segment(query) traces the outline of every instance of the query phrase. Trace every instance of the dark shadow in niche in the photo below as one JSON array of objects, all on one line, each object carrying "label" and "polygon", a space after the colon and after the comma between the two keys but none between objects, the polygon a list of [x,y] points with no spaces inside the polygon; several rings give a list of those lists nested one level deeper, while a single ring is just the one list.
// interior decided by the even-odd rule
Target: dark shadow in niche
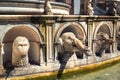
[{"label": "dark shadow in niche", "polygon": [[102,54],[105,49],[106,49],[106,45],[102,44],[99,50],[95,53],[97,55],[95,56],[102,57]]},{"label": "dark shadow in niche", "polygon": [[4,68],[6,71],[6,73],[5,80],[7,80],[7,79],[12,71],[14,70],[14,66],[13,68],[11,61],[12,62],[11,60],[9,63],[8,61],[5,65],[4,63]]},{"label": "dark shadow in niche", "polygon": [[[62,76],[64,70],[68,61],[74,53],[73,52],[69,52],[65,51],[67,52],[61,53],[59,51],[58,55],[57,59],[58,59],[60,63],[60,67],[57,75],[57,79],[60,79]],[[79,52],[75,52],[77,58],[82,59],[83,59],[83,54],[82,54]]]},{"label": "dark shadow in niche", "polygon": [[[67,64],[67,63],[71,57],[74,53],[75,52],[75,53],[77,57],[78,58],[82,58],[83,60],[83,53],[87,52],[83,50],[82,52],[81,49],[80,50],[76,44],[78,44],[74,42],[74,38],[73,41],[72,41],[71,37],[68,36],[67,35],[68,40],[71,41],[72,44],[68,45],[66,44],[68,44],[70,43],[64,44],[64,41],[63,43],[62,45],[61,41],[58,41],[55,45],[62,47],[62,50],[60,47],[60,52],[58,49],[58,53],[57,58],[59,60],[60,66],[57,76],[57,79],[60,79],[62,76],[64,70]],[[64,36],[62,35],[68,33],[69,34],[71,35],[73,33],[74,36],[75,34],[76,38],[82,41],[84,40],[84,35],[85,35],[82,29],[78,27],[72,26],[73,25],[66,27],[63,31],[62,29],[61,35],[60,33],[59,38],[62,38],[62,36],[65,37],[66,37],[65,35]],[[78,49],[78,51],[73,51],[68,49],[69,50],[66,50],[65,45],[67,45],[69,48],[69,45],[71,49],[71,46],[77,49]],[[77,40],[78,42],[79,44],[79,41]],[[61,40],[63,41],[65,40]],[[79,46],[81,46],[80,44]]]},{"label": "dark shadow in niche", "polygon": [[57,79],[60,79],[64,70],[69,59],[72,55],[74,53],[70,52],[63,52],[65,53],[60,54],[62,53],[58,53],[58,59],[60,63],[61,64],[57,75]]},{"label": "dark shadow in niche", "polygon": [[[110,47],[113,43],[113,40],[108,33],[102,31],[102,28],[100,28],[96,36],[95,43],[97,44],[96,47],[93,47],[97,49],[95,52],[96,56],[101,57],[102,57],[102,55],[104,52],[105,50],[105,53],[111,53]],[[104,29],[103,28],[103,30],[104,30]]]},{"label": "dark shadow in niche", "polygon": [[104,52],[105,50],[105,53],[110,54],[111,53],[110,46],[111,44],[110,43],[108,44],[102,43],[104,44],[98,45],[101,46],[98,51],[95,52],[96,56],[101,57],[102,57],[102,55]]},{"label": "dark shadow in niche", "polygon": [[111,53],[110,46],[111,44],[112,46],[113,40],[111,39],[107,40],[103,40],[105,41],[101,43],[102,44],[97,46],[102,46],[95,52],[96,56],[101,57],[102,57],[102,55],[104,52],[105,50],[105,53],[110,54]]}]

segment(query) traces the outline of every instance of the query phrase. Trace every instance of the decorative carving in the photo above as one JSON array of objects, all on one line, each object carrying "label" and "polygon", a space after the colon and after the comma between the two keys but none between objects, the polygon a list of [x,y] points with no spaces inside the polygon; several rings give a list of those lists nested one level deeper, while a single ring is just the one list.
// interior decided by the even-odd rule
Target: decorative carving
[{"label": "decorative carving", "polygon": [[63,33],[59,39],[59,42],[60,44],[58,48],[58,52],[62,54],[69,53],[74,53],[75,52],[80,54],[77,54],[77,55],[79,59],[79,55],[82,55],[84,53],[88,56],[92,55],[88,52],[90,52],[90,49],[86,46],[85,45],[84,43],[83,45],[83,41],[78,39],[75,35],[74,33],[70,32],[65,32],[67,33]]},{"label": "decorative carving", "polygon": [[45,0],[44,10],[44,14],[48,15],[52,15],[52,7],[49,0]]},{"label": "decorative carving", "polygon": [[106,51],[104,52],[110,53],[110,44],[114,43],[113,42],[113,39],[110,39],[109,35],[108,34],[103,32],[99,32],[97,35],[95,42],[96,42],[96,54],[95,52],[96,55],[101,57],[104,50]]},{"label": "decorative carving", "polygon": [[90,53],[91,50],[86,46],[85,45],[84,43],[83,45],[83,41],[77,38],[74,33],[70,32],[66,32],[62,34],[58,41],[59,41],[58,50],[58,59],[61,65],[60,64],[60,68],[57,75],[58,80],[62,75],[63,71],[64,70],[67,63],[70,57],[75,53],[78,59],[79,58],[83,58],[83,53],[84,53],[88,56],[92,55]]},{"label": "decorative carving", "polygon": [[30,46],[29,42],[27,38],[22,36],[18,36],[14,41],[13,43],[12,50],[13,50],[12,53],[12,65],[16,67],[24,66],[29,64],[28,55],[28,51],[30,47]]},{"label": "decorative carving", "polygon": [[94,14],[93,5],[92,7],[92,2],[93,1],[89,0],[87,5],[87,9],[88,15],[89,15],[93,16]]}]

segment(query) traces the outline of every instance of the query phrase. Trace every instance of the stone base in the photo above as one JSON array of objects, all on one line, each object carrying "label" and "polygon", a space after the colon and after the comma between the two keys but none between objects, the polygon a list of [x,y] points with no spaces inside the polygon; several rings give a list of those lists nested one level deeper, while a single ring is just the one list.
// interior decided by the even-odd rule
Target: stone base
[{"label": "stone base", "polygon": [[30,65],[28,66],[15,68],[12,70],[11,71],[9,74],[9,76],[20,76],[32,74],[36,73],[41,72],[40,66],[34,65]]}]

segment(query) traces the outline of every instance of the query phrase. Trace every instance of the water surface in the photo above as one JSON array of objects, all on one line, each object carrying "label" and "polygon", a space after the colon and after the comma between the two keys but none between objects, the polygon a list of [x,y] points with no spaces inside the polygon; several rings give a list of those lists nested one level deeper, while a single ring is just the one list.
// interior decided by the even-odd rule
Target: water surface
[{"label": "water surface", "polygon": [[83,73],[76,73],[72,75],[66,76],[67,77],[63,76],[60,80],[120,80],[120,63],[117,63],[117,64],[103,68],[103,69],[96,70],[86,73],[88,72],[81,74]]}]

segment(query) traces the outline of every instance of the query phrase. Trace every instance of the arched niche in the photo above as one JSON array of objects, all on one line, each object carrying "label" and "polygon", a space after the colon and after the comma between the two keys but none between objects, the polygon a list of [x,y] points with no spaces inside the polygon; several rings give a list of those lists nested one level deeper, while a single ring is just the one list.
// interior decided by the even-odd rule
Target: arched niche
[{"label": "arched niche", "polygon": [[[70,32],[74,33],[78,39],[82,40],[84,42],[86,38],[86,33],[82,25],[78,23],[72,22],[74,23],[70,22],[72,23],[67,23],[63,25],[60,27],[59,28],[56,33],[55,38],[55,42],[57,42],[59,38],[60,38],[63,33]],[[77,52],[76,53],[77,58],[83,58],[83,55],[81,53]],[[59,56],[59,52],[57,50],[59,49],[55,48],[57,49],[54,51],[56,51],[55,55],[58,56]]]},{"label": "arched niche", "polygon": [[[109,40],[112,36],[112,28],[109,24],[101,22],[96,28],[93,34],[93,41],[94,39],[93,44],[93,51],[96,55],[101,57],[102,56],[102,52],[103,54],[105,50],[105,53],[110,53],[110,45],[107,46],[107,48],[101,49],[105,46],[98,45],[97,42],[98,41],[102,39],[98,36],[100,34],[98,33],[102,33],[100,32],[107,34],[109,36]],[[100,51],[100,55],[98,55],[98,51]],[[100,47],[101,47],[101,48],[100,49]]]},{"label": "arched niche", "polygon": [[[38,33],[36,28],[32,26],[19,25],[17,26],[11,26],[14,28],[9,29],[5,34],[3,38],[4,49],[3,62],[4,67],[9,67],[10,64],[11,66],[12,54],[12,48],[13,40],[18,36],[22,36],[26,37],[29,41],[30,43],[30,47],[28,55],[29,55],[29,62],[30,64],[34,64],[39,65],[40,63],[40,48],[39,44],[41,40],[41,37],[39,35],[39,33]],[[11,27],[10,25],[9,27]]]},{"label": "arched niche", "polygon": [[78,38],[83,41],[85,41],[86,37],[86,33],[82,25],[78,23],[72,22],[74,23],[70,22],[72,23],[67,23],[63,25],[60,27],[59,28],[56,33],[55,37],[55,41],[59,40],[58,39],[63,33],[68,32],[73,32],[76,36]]}]

